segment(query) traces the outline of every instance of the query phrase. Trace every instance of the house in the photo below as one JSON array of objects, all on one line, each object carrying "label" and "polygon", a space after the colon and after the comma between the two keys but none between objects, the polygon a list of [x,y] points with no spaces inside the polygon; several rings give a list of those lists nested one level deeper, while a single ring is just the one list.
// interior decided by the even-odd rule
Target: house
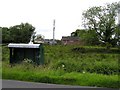
[{"label": "house", "polygon": [[54,42],[53,39],[44,39],[44,43],[47,44],[51,45],[56,44],[57,44],[56,39]]},{"label": "house", "polygon": [[80,44],[81,42],[80,43],[80,38],[78,37],[65,36],[63,36],[61,40],[61,41],[63,45],[67,45]]},{"label": "house", "polygon": [[34,43],[38,44],[42,43],[52,45],[57,44],[56,39],[54,42],[53,39],[36,39],[35,38]]}]

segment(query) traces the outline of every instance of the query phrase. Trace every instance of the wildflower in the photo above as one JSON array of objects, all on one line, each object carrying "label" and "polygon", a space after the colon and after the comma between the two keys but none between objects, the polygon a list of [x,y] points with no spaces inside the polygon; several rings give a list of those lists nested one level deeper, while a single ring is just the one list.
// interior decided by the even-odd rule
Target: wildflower
[{"label": "wildflower", "polygon": [[62,65],[63,69],[65,66],[63,63]]},{"label": "wildflower", "polygon": [[85,73],[85,71],[82,72]]}]

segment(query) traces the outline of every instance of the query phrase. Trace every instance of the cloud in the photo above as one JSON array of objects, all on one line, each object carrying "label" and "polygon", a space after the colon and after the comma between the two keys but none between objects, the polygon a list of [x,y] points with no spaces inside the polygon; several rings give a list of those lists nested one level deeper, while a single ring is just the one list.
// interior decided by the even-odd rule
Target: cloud
[{"label": "cloud", "polygon": [[1,0],[0,3],[1,3],[0,7],[0,11],[2,12],[0,15],[0,26],[8,26],[6,27],[12,26],[18,24],[22,23],[21,22],[25,23],[27,22],[31,24],[36,27],[36,31],[42,34],[47,38],[52,38],[53,19],[56,19],[56,23],[55,38],[60,39],[61,39],[61,37],[66,35],[70,35],[70,33],[74,31],[80,26],[79,28],[83,28],[81,27],[82,21],[82,12],[88,8],[92,6],[99,5],[103,5],[104,3],[111,2],[119,1],[117,0],[80,0]]}]

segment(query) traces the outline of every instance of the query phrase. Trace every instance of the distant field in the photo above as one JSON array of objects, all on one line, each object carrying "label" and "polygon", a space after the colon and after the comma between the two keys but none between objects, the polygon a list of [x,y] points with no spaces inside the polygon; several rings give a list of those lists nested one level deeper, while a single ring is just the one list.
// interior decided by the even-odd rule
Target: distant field
[{"label": "distant field", "polygon": [[3,78],[8,79],[13,79],[27,81],[43,82],[48,83],[70,84],[72,85],[91,86],[107,87],[112,88],[120,88],[119,84],[120,80],[118,80],[118,76],[120,68],[119,67],[118,61],[120,53],[120,50],[116,49],[118,48],[112,48],[111,50],[107,50],[103,47],[93,46],[64,46],[60,45],[50,46],[46,45],[44,46],[45,56],[45,64],[42,66],[34,66],[34,65],[29,63],[23,62],[20,64],[15,64],[12,68],[9,64],[9,51],[7,47],[6,46],[2,46],[3,48],[3,53],[2,58],[3,66],[2,64],[3,69],[2,70]]}]

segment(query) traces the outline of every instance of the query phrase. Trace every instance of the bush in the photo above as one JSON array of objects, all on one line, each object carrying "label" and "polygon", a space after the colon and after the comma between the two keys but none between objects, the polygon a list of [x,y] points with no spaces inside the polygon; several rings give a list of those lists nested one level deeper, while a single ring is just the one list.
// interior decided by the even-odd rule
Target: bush
[{"label": "bush", "polygon": [[76,47],[72,49],[73,52],[77,52],[84,53],[86,52],[86,49],[83,47]]}]

